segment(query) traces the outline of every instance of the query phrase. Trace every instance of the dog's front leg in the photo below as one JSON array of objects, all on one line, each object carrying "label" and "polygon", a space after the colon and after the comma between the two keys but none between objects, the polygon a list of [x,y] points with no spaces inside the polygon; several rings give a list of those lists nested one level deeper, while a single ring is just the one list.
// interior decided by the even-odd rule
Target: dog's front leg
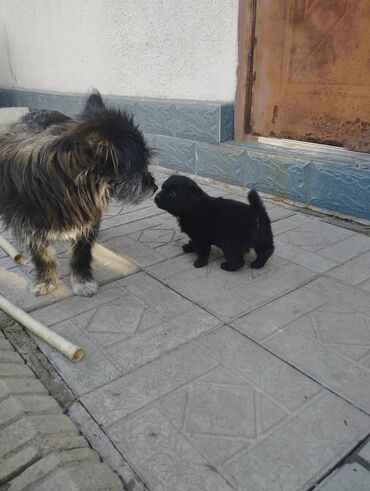
[{"label": "dog's front leg", "polygon": [[97,293],[98,285],[93,277],[91,264],[92,260],[92,248],[95,242],[98,231],[98,226],[92,229],[89,233],[76,239],[73,244],[71,260],[70,264],[71,268],[71,281],[74,294],[80,296],[89,297]]},{"label": "dog's front leg", "polygon": [[183,245],[182,248],[184,253],[190,253],[195,251],[195,247],[193,241],[191,240],[190,239],[188,243]]},{"label": "dog's front leg", "polygon": [[52,251],[49,247],[48,243],[31,242],[29,245],[30,250],[36,270],[37,279],[33,287],[34,295],[45,295],[50,293],[57,288],[58,275],[57,272],[57,263],[54,255]]},{"label": "dog's front leg", "polygon": [[197,241],[193,241],[194,246],[197,257],[196,261],[193,263],[194,267],[198,268],[206,266],[208,263],[209,256],[210,250],[210,244],[206,242]]}]

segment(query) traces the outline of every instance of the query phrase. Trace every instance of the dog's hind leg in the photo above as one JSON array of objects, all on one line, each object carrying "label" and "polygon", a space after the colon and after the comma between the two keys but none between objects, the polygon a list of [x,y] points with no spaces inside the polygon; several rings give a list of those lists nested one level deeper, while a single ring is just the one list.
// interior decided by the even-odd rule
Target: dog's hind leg
[{"label": "dog's hind leg", "polygon": [[184,253],[190,253],[195,251],[195,247],[193,242],[191,239],[188,243],[183,245],[182,248]]},{"label": "dog's hind leg", "polygon": [[195,251],[197,255],[197,259],[193,262],[194,267],[198,268],[206,266],[208,263],[209,256],[210,250],[211,245],[207,242],[195,242],[194,245]]},{"label": "dog's hind leg", "polygon": [[239,269],[243,266],[245,262],[243,256],[241,252],[233,248],[226,248],[223,250],[225,257],[226,261],[225,261],[221,264],[221,268],[227,271],[235,271]]},{"label": "dog's hind leg", "polygon": [[37,295],[45,295],[50,293],[56,289],[58,280],[57,267],[57,263],[54,255],[51,249],[49,247],[47,242],[42,244],[35,242],[31,242],[29,245],[30,250],[36,270],[37,279],[33,287],[33,292]]},{"label": "dog's hind leg", "polygon": [[88,234],[80,237],[73,242],[72,255],[70,263],[71,269],[71,281],[74,295],[88,297],[97,293],[98,285],[93,277],[91,264],[92,260],[92,247],[95,241],[98,231],[98,227],[94,227]]},{"label": "dog's hind leg", "polygon": [[256,269],[263,267],[269,258],[273,253],[274,251],[274,246],[270,246],[270,247],[260,249],[256,248],[255,251],[257,255],[256,259],[251,263],[250,267]]}]

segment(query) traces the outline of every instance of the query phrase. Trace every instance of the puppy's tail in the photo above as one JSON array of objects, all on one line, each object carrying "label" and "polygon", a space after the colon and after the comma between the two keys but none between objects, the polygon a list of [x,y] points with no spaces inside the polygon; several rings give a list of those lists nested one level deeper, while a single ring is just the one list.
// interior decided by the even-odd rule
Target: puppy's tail
[{"label": "puppy's tail", "polygon": [[265,212],[265,208],[261,199],[257,192],[253,188],[248,194],[248,198],[251,208],[254,209],[257,214],[260,214],[261,212]]}]

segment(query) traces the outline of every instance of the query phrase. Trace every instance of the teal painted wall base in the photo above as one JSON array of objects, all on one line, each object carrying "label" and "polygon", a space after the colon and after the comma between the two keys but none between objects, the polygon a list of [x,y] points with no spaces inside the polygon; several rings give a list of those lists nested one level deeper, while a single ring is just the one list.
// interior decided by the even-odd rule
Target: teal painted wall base
[{"label": "teal painted wall base", "polygon": [[[370,220],[370,155],[317,145],[279,142],[279,146],[266,143],[242,143],[233,141],[233,107],[229,103],[141,99],[111,96],[107,98],[110,103],[131,111],[145,133],[150,145],[156,149],[159,164],[175,171],[183,171],[245,187],[252,187],[267,193],[331,211]],[[55,109],[70,115],[76,114],[81,110],[85,96],[78,94],[45,93],[34,91],[0,89],[0,107],[20,106]]]}]

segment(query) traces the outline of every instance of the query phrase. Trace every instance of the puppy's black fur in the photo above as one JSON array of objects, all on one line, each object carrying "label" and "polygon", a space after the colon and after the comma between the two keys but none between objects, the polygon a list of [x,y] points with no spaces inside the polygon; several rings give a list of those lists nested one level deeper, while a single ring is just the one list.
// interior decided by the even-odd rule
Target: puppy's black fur
[{"label": "puppy's black fur", "polygon": [[226,261],[221,264],[222,269],[229,271],[234,271],[244,266],[244,259],[243,254],[253,247],[257,256],[250,266],[254,268],[262,268],[274,250],[270,220],[259,196],[255,190],[251,190],[248,195],[249,205],[234,200],[210,197],[192,179],[182,176],[172,176],[163,183],[161,191],[156,195],[155,200],[158,207],[177,217],[181,230],[188,235],[190,239],[189,243],[183,246],[184,253],[195,252],[197,256],[194,266],[198,268],[207,265],[211,244],[215,245],[223,250]]},{"label": "puppy's black fur", "polygon": [[91,250],[96,238],[103,213],[111,196],[122,201],[136,203],[152,195],[158,189],[148,168],[151,153],[140,131],[126,112],[106,107],[99,93],[95,92],[88,99],[80,118],[74,120],[56,111],[33,111],[27,114],[5,135],[0,138],[0,216],[6,227],[11,228],[19,240],[29,247],[36,267],[37,279],[35,290],[37,294],[46,294],[56,288],[57,274],[56,260],[48,245],[55,240],[71,239],[73,243],[71,263],[73,292],[84,297],[96,293],[97,285],[93,278],[91,268]]}]

